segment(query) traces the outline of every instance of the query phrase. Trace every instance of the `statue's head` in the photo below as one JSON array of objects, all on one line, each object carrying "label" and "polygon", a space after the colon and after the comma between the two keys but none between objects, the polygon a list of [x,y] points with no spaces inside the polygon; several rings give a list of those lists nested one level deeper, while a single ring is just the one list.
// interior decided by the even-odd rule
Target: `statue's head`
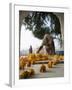
[{"label": "statue's head", "polygon": [[46,33],[44,36],[44,38],[50,38],[52,36],[50,34]]}]

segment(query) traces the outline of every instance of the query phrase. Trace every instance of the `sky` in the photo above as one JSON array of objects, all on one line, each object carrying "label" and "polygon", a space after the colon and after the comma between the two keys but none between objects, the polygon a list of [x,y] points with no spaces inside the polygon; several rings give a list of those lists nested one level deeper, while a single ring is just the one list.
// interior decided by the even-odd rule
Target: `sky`
[{"label": "sky", "polygon": [[[21,28],[21,34],[20,47],[20,51],[24,50],[28,50],[30,47],[31,44],[33,49],[38,48],[41,44],[42,42],[43,41],[35,37],[34,36],[32,33],[32,31],[26,30],[24,25],[22,25]],[[58,42],[58,40],[54,40],[55,45],[55,49],[57,50],[61,47],[60,46]]]},{"label": "sky", "polygon": [[21,48],[20,46],[21,50],[25,49],[23,50],[29,49],[29,48],[31,44],[33,48],[36,48],[40,46],[42,42],[42,40],[40,40],[34,37],[34,34],[33,36],[32,31],[26,30],[25,31],[25,27],[26,26],[22,25],[21,30],[21,42],[20,40],[21,46],[20,44]]}]

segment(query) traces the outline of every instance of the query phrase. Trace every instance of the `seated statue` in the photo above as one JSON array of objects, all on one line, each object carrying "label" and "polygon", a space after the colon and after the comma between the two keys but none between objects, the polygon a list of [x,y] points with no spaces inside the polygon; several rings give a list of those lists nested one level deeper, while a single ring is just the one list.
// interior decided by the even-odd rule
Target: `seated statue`
[{"label": "seated statue", "polygon": [[50,34],[45,34],[41,45],[38,50],[37,52],[38,54],[43,47],[44,46],[45,46],[46,52],[49,54],[55,54],[55,49],[54,42],[52,36],[48,35]]}]

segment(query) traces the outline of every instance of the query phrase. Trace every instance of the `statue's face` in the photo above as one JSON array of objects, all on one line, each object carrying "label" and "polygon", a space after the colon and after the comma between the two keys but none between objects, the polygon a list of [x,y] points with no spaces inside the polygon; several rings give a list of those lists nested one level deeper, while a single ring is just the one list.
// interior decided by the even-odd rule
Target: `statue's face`
[{"label": "statue's face", "polygon": [[45,34],[44,37],[46,40],[50,40],[51,39],[51,35],[49,34]]}]

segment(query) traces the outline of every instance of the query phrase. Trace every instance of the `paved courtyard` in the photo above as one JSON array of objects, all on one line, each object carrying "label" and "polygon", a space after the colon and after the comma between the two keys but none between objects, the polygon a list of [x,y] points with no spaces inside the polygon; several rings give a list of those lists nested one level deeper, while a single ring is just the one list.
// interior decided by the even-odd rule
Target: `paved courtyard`
[{"label": "paved courtyard", "polygon": [[[47,78],[60,77],[64,77],[64,63],[62,63],[55,65],[53,68],[49,69],[48,70],[47,64],[45,64],[46,66],[46,72],[42,73],[40,72],[40,68],[42,64],[36,64],[31,66],[30,68],[33,68],[35,71],[35,75],[31,78]],[[27,69],[28,69],[28,68],[27,67]]]},{"label": "paved courtyard", "polygon": [[40,70],[39,70],[41,65],[34,65],[33,67],[36,73],[33,77],[34,78],[46,78],[59,77],[63,77],[64,75],[64,64],[59,64],[50,69],[47,68],[47,64],[46,66],[47,70],[45,73],[41,73]]}]

